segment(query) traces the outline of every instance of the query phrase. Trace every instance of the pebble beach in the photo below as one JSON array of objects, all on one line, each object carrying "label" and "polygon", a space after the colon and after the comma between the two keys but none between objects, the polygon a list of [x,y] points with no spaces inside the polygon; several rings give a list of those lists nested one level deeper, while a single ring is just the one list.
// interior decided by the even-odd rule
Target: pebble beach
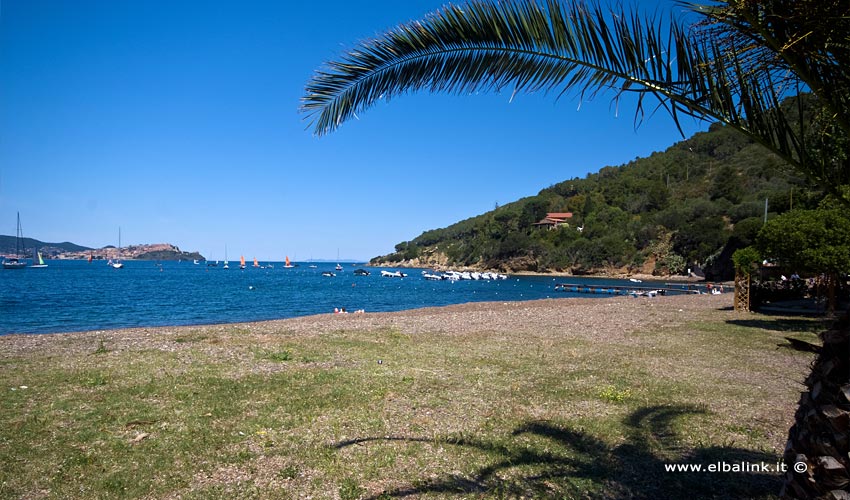
[{"label": "pebble beach", "polygon": [[241,335],[282,335],[294,337],[317,335],[342,330],[373,330],[392,327],[406,334],[439,333],[455,335],[474,334],[482,332],[538,335],[556,333],[590,339],[611,341],[620,338],[632,331],[654,326],[662,328],[681,323],[694,315],[710,312],[732,316],[732,293],[717,295],[682,295],[647,298],[619,297],[592,300],[572,298],[514,302],[480,302],[386,313],[369,313],[325,314],[262,322],[86,331],[54,334],[15,334],[0,336],[0,357],[36,350],[71,353],[89,350],[93,342],[108,341],[113,349],[120,350],[146,345],[150,348],[179,336],[189,334],[221,335],[236,330]]}]

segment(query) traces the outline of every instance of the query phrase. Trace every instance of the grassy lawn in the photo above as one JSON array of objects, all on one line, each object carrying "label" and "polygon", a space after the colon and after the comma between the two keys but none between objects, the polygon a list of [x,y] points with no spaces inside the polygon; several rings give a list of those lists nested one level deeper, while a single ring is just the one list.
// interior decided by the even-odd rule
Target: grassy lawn
[{"label": "grassy lawn", "polygon": [[786,336],[816,342],[817,320],[705,310],[676,323],[648,317],[626,335],[598,338],[567,329],[517,333],[507,329],[478,329],[462,335],[434,331],[411,334],[396,326],[309,333],[288,330],[285,322],[257,334],[247,325],[169,329],[148,333],[156,342],[118,342],[115,335],[88,334],[43,340],[45,348],[12,349],[0,339],[0,498],[390,498],[403,496],[508,498],[643,497],[775,497],[780,485],[778,473],[665,473],[664,463],[778,462],[812,355],[779,346]]}]

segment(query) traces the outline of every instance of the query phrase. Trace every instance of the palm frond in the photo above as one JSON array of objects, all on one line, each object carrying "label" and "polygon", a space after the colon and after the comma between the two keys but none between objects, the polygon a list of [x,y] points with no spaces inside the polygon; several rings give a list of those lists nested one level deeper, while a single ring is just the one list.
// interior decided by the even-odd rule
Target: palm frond
[{"label": "palm frond", "polygon": [[[846,33],[828,29],[815,44],[827,44],[827,52],[803,58],[813,47],[806,47],[798,54],[789,49],[791,42],[773,36],[786,26],[762,13],[757,0],[717,1],[713,7],[699,10],[706,22],[689,28],[676,19],[666,20],[657,15],[645,17],[621,8],[610,12],[582,0],[512,0],[493,2],[474,0],[461,6],[449,5],[420,21],[401,25],[381,36],[362,43],[317,71],[307,85],[301,108],[319,136],[330,132],[379,101],[422,90],[462,94],[509,90],[513,93],[551,92],[559,96],[569,93],[588,99],[609,91],[616,101],[625,93],[636,93],[635,123],[640,123],[650,108],[645,102],[648,97],[657,101],[652,110],[665,109],[678,126],[683,115],[716,120],[742,131],[818,182],[828,192],[837,193],[836,186],[850,181],[850,175],[840,169],[817,168],[800,124],[793,128],[781,105],[784,98],[807,88],[817,92],[825,87],[826,104],[840,128],[850,135],[850,106],[847,94],[847,70],[834,64],[850,53]],[[807,37],[795,32],[793,42],[804,46]],[[822,0],[799,0],[809,4]]]},{"label": "palm frond", "polygon": [[[307,85],[301,108],[313,123],[317,134],[327,133],[381,99],[388,99],[407,92],[422,90],[463,94],[486,91],[501,91],[510,87],[513,92],[555,91],[560,95],[567,91],[592,98],[602,91],[627,89],[656,92],[662,89],[671,93],[688,86],[687,75],[678,75],[658,19],[641,20],[637,15],[621,14],[611,17],[599,7],[576,1],[565,3],[549,0],[545,4],[529,1],[489,3],[477,1],[461,6],[450,5],[420,21],[399,26],[381,37],[363,42],[342,57],[319,70]],[[701,113],[697,108],[677,103],[676,110]],[[687,44],[687,37],[680,31],[674,31],[677,42]]]}]

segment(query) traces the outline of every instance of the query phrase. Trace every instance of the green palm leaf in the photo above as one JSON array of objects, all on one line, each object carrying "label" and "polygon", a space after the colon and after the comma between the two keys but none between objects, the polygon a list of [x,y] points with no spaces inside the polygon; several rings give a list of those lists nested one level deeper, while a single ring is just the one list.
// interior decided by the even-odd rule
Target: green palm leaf
[{"label": "green palm leaf", "polygon": [[[449,6],[421,21],[399,26],[382,37],[365,42],[316,73],[307,87],[301,106],[314,123],[317,134],[327,133],[381,99],[388,99],[410,91],[424,90],[464,94],[485,91],[501,91],[510,87],[513,92],[572,91],[591,97],[602,91],[612,89],[653,90],[685,88],[688,76],[677,74],[662,35],[652,22],[642,23],[636,16],[607,19],[602,10],[576,2],[564,5],[551,0],[545,5],[527,1],[496,3],[475,2],[462,6]],[[693,112],[689,103],[676,103],[675,110]],[[688,37],[675,29],[675,39],[687,44]]]},{"label": "green palm leaf", "polygon": [[[686,4],[703,16],[704,22],[690,29],[677,20],[667,22],[659,16],[644,17],[622,9],[606,13],[599,5],[576,0],[516,0],[490,3],[476,0],[462,6],[450,5],[420,21],[401,25],[380,37],[362,42],[336,61],[329,62],[308,81],[301,108],[320,135],[330,132],[378,101],[421,90],[463,94],[486,91],[571,93],[589,99],[603,92],[612,92],[615,100],[627,92],[637,94],[635,117],[636,124],[658,108],[666,110],[678,126],[681,115],[716,120],[741,130],[819,183],[827,192],[838,193],[836,186],[850,183],[850,177],[844,168],[827,168],[812,159],[804,128],[797,124],[807,120],[789,120],[781,100],[804,89],[831,89],[847,74],[833,69],[835,57],[827,54],[814,58],[788,56],[788,42],[775,38],[776,23],[759,12],[759,1],[741,0],[732,5],[721,2],[709,8]],[[839,92],[839,96],[823,101],[840,129],[850,134],[846,110],[850,109],[849,100]],[[835,53],[849,46],[831,40],[840,38],[840,33],[829,35]],[[653,98],[651,112],[645,98]],[[797,65],[809,65],[797,72]]]}]

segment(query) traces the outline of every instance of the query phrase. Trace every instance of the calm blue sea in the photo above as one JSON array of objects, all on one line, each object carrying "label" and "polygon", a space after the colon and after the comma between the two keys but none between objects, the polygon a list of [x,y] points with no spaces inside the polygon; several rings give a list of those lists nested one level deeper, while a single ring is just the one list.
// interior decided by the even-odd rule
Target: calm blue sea
[{"label": "calm blue sea", "polygon": [[331,271],[336,263],[317,263],[318,268],[311,268],[305,263],[287,270],[282,263],[274,263],[274,269],[249,268],[240,271],[237,263],[228,269],[184,262],[125,261],[124,269],[114,270],[104,261],[54,261],[45,269],[0,270],[0,334],[19,333],[49,333],[129,327],[229,323],[283,318],[332,312],[335,307],[344,307],[350,311],[364,308],[367,312],[392,311],[478,301],[512,301],[571,296],[593,298],[600,295],[576,294],[554,291],[556,282],[586,283],[612,285],[629,283],[621,280],[516,276],[500,281],[428,281],[421,277],[420,270],[407,269],[408,278],[385,278],[380,276],[380,269],[369,268],[371,275],[363,277],[353,275],[355,267],[348,263],[335,277],[322,277],[322,271]]}]

